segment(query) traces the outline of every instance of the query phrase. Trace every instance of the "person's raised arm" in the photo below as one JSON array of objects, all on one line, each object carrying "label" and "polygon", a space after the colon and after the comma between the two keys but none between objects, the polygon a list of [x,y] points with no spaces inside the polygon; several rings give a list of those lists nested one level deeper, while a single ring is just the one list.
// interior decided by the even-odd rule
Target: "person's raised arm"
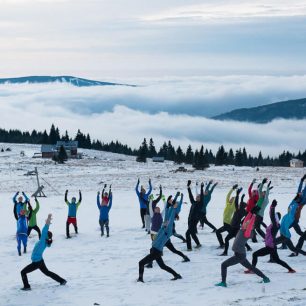
[{"label": "person's raised arm", "polygon": [[69,204],[68,199],[68,189],[67,191],[66,189],[65,194],[64,200],[67,205]]},{"label": "person's raised arm", "polygon": [[19,194],[19,192],[16,192],[16,193],[13,198],[13,203],[17,203],[17,198]]},{"label": "person's raised arm", "polygon": [[97,201],[96,201],[98,209],[100,210],[101,205],[100,200],[100,193],[98,190],[97,195]]},{"label": "person's raised arm", "polygon": [[191,180],[188,180],[187,187],[189,198],[192,205],[195,203],[195,202],[191,189],[190,185],[191,187]]},{"label": "person's raised arm", "polygon": [[259,194],[259,197],[262,198],[263,197],[263,193],[262,190],[264,185],[267,181],[267,178],[264,178],[262,182],[259,186],[258,190]]},{"label": "person's raised arm", "polygon": [[31,206],[30,202],[26,202],[28,203],[28,219],[30,220],[32,216],[33,210],[32,206]]},{"label": "person's raised arm", "polygon": [[23,195],[25,199],[25,202],[29,202],[29,198],[28,197],[25,193],[26,192],[22,192]]},{"label": "person's raised arm", "polygon": [[38,212],[40,208],[40,204],[36,197],[35,196],[35,201],[36,207],[35,205],[34,213],[37,213]]},{"label": "person's raised arm", "polygon": [[201,186],[200,201],[202,205],[204,198],[204,184],[202,181]]},{"label": "person's raised arm", "polygon": [[239,195],[242,189],[243,188],[239,188],[239,190],[238,188],[236,192],[235,203],[235,210],[237,211],[239,208]]},{"label": "person's raised arm", "polygon": [[154,210],[156,206],[159,201],[161,200],[162,196],[162,187],[160,184],[159,191],[160,191],[159,194],[158,198],[152,201],[153,208]]},{"label": "person's raised arm", "polygon": [[238,185],[239,184],[237,184],[233,185],[233,186],[229,191],[226,197],[226,203],[230,203],[230,199],[232,194],[235,189],[237,189]]},{"label": "person's raised arm", "polygon": [[78,204],[81,204],[82,200],[82,194],[80,189],[79,192],[79,199]]},{"label": "person's raised arm", "polygon": [[274,227],[277,226],[276,218],[275,213],[275,208],[277,205],[277,201],[274,199],[272,202],[271,206],[270,207],[270,218],[271,222]]},{"label": "person's raised arm", "polygon": [[45,225],[42,230],[40,241],[45,241],[47,239],[48,235],[48,231],[51,224],[52,218],[52,214],[48,214],[48,216],[45,222]]},{"label": "person's raised arm", "polygon": [[212,188],[208,191],[210,195],[212,194],[215,188],[218,184],[218,182],[214,183],[216,184],[213,184]]},{"label": "person's raised arm", "polygon": [[253,197],[252,196],[252,190],[253,186],[256,181],[256,179],[253,179],[253,180],[249,186],[248,191],[249,198]]},{"label": "person's raised arm", "polygon": [[113,196],[111,191],[110,190],[109,196],[109,200],[108,209],[110,210],[112,207]]},{"label": "person's raised arm", "polygon": [[15,219],[18,220],[17,209],[17,207],[18,203],[16,202],[15,201],[13,211]]},{"label": "person's raised arm", "polygon": [[213,181],[211,180],[210,180],[207,185],[205,189],[205,192],[209,192],[209,189]]},{"label": "person's raised arm", "polygon": [[139,187],[140,182],[139,177],[135,188],[136,193],[138,197],[140,196]]},{"label": "person's raised arm", "polygon": [[179,215],[179,213],[180,213],[183,201],[183,193],[181,193],[181,197],[178,203],[178,205],[176,209],[176,214]]},{"label": "person's raised arm", "polygon": [[151,194],[152,190],[152,186],[151,179],[149,179],[149,189],[147,193],[146,192],[146,196],[149,196]]}]

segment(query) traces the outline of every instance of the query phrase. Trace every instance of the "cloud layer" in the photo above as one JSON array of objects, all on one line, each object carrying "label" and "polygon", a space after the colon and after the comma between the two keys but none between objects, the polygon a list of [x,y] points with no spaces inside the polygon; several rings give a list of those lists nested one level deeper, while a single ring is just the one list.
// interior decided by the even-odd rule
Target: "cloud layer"
[{"label": "cloud layer", "polygon": [[273,155],[277,154],[286,149],[295,150],[305,150],[305,140],[306,120],[301,121],[289,120],[278,120],[265,125],[231,122],[220,122],[200,117],[201,112],[219,112],[227,107],[231,109],[238,104],[254,103],[253,98],[246,102],[245,97],[252,97],[256,93],[260,92],[260,98],[267,97],[271,100],[278,99],[275,93],[283,92],[283,98],[293,96],[300,92],[301,96],[306,94],[304,87],[305,77],[285,77],[281,78],[240,76],[236,77],[190,79],[186,81],[179,79],[163,81],[146,80],[139,88],[116,87],[78,88],[72,86],[60,84],[44,85],[4,85],[0,87],[0,113],[1,127],[32,130],[34,128],[41,130],[47,128],[54,122],[63,132],[66,128],[72,136],[79,128],[86,133],[90,133],[92,137],[107,141],[117,139],[134,147],[138,147],[144,137],[153,137],[159,146],[170,138],[176,145],[180,144],[185,147],[190,143],[198,146],[203,143],[207,147],[215,149],[222,144],[227,146],[238,147],[246,146],[248,150],[256,154],[261,150],[266,153]]}]

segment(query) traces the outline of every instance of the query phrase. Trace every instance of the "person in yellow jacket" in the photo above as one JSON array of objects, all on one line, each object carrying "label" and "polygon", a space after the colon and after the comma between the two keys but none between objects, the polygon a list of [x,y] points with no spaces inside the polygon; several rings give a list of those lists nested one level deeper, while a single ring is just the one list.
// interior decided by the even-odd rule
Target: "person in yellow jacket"
[{"label": "person in yellow jacket", "polygon": [[235,197],[232,197],[232,194],[235,189],[237,189],[238,185],[239,184],[235,184],[229,191],[226,197],[226,203],[225,208],[223,214],[223,226],[219,228],[216,232],[216,235],[220,245],[220,248],[224,248],[224,242],[221,233],[226,232],[230,233],[231,227],[231,223],[233,215],[235,211],[235,205],[234,200],[235,202]]}]

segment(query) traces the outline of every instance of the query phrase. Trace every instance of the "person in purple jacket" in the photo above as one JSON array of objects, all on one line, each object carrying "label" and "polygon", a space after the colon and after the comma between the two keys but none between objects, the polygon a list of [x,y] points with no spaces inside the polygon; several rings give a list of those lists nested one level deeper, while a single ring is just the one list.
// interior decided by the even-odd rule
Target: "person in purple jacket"
[{"label": "person in purple jacket", "polygon": [[[265,247],[262,248],[253,253],[252,266],[256,267],[258,259],[258,257],[267,256],[265,255],[270,255],[274,263],[276,263],[282,266],[288,270],[288,273],[295,273],[296,271],[291,268],[288,264],[280,259],[277,250],[276,242],[275,241],[277,233],[280,227],[280,220],[281,216],[280,213],[275,213],[275,209],[277,205],[277,201],[275,200],[274,199],[270,207],[270,215],[271,223],[268,227],[266,231],[265,240]],[[245,273],[253,273],[252,270],[246,270]]]}]

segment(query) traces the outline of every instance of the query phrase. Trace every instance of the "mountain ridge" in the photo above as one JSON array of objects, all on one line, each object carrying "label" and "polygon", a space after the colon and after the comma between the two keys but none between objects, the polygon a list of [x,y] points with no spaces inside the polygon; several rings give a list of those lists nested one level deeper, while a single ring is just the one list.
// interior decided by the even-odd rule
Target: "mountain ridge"
[{"label": "mountain ridge", "polygon": [[241,108],[237,109],[212,117],[212,119],[226,121],[226,120],[248,122],[259,123],[263,124],[268,123],[276,119],[306,119],[306,97],[301,99],[290,100],[284,101],[276,102],[264,105],[254,107],[246,108]]},{"label": "mountain ridge", "polygon": [[70,84],[77,87],[104,86],[123,86],[136,87],[136,85],[124,84],[110,82],[106,82],[91,80],[88,79],[71,76],[67,76],[63,75],[64,76],[29,76],[10,78],[0,78],[0,84],[26,84],[24,83],[33,84],[56,83],[65,83]]}]

